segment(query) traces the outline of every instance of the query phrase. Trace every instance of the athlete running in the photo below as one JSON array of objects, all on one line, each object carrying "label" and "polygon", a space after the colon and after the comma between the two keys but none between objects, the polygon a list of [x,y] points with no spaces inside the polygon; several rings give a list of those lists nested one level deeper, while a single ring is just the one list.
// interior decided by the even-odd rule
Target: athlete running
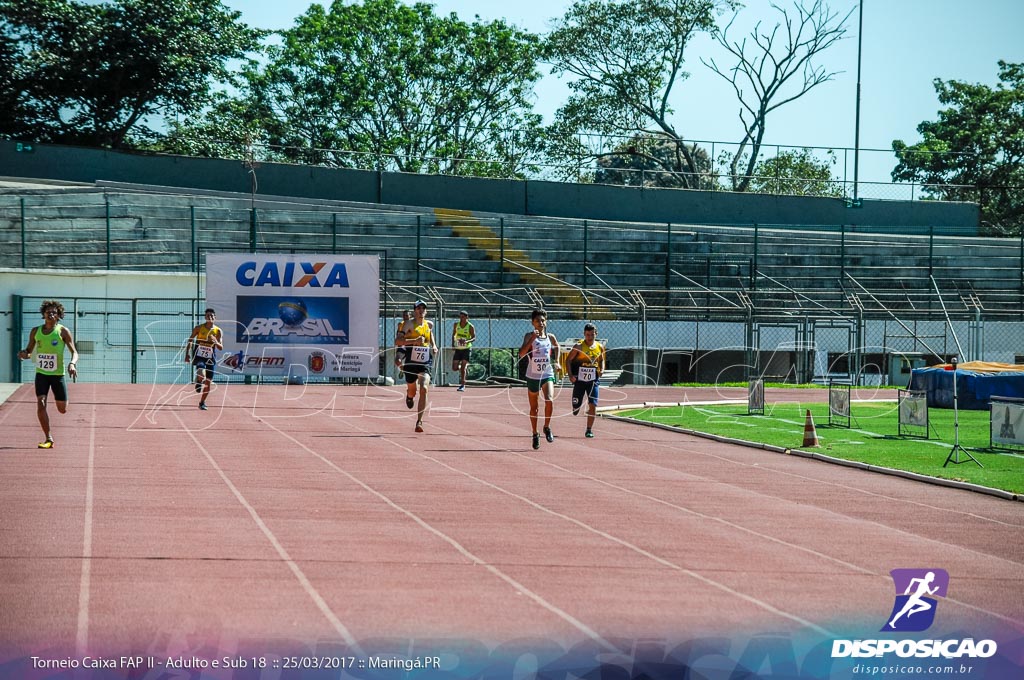
[{"label": "athlete running", "polygon": [[206,400],[210,392],[215,369],[217,352],[223,350],[223,338],[221,329],[215,325],[216,313],[212,308],[206,308],[205,313],[205,322],[195,327],[190,335],[186,349],[185,360],[194,367],[195,392],[202,393],[198,409],[207,410]]},{"label": "athlete running", "polygon": [[64,318],[65,310],[62,304],[56,300],[46,300],[41,304],[40,311],[45,323],[31,329],[27,347],[18,353],[19,359],[24,360],[31,358],[36,365],[35,390],[37,401],[37,416],[45,437],[44,441],[38,444],[38,448],[50,449],[54,446],[47,409],[47,398],[52,389],[57,410],[62,414],[66,413],[68,404],[67,387],[64,380],[65,368],[64,360],[65,348],[71,350],[71,360],[67,365],[67,372],[74,381],[77,377],[77,364],[79,356],[70,331],[58,322]]},{"label": "athlete running", "polygon": [[419,390],[419,396],[415,431],[419,433],[424,431],[423,420],[428,404],[428,391],[431,380],[430,370],[437,347],[433,335],[433,323],[426,320],[427,306],[424,301],[416,301],[413,318],[403,323],[398,333],[396,344],[405,349],[403,370],[407,387],[406,406],[411,409],[416,402],[417,386]]},{"label": "athlete running", "polygon": [[452,364],[452,370],[459,373],[460,384],[457,390],[461,392],[465,391],[467,370],[470,358],[472,345],[476,336],[475,327],[469,320],[468,311],[459,312],[460,319],[453,326],[451,343],[454,348]]},{"label": "athlete running", "polygon": [[570,380],[573,384],[572,405],[573,415],[578,415],[585,398],[588,404],[585,437],[594,438],[593,429],[599,396],[599,388],[598,381],[605,369],[606,348],[596,341],[596,326],[588,322],[584,327],[584,340],[574,345],[566,359]]},{"label": "athlete running", "polygon": [[528,357],[526,373],[532,434],[532,448],[539,449],[538,419],[539,411],[539,395],[543,394],[545,402],[545,417],[543,431],[547,442],[553,442],[554,438],[550,426],[553,410],[554,388],[559,350],[558,342],[555,336],[546,331],[547,315],[544,310],[536,309],[532,312],[531,320],[534,330],[525,334],[519,353],[519,358]]}]

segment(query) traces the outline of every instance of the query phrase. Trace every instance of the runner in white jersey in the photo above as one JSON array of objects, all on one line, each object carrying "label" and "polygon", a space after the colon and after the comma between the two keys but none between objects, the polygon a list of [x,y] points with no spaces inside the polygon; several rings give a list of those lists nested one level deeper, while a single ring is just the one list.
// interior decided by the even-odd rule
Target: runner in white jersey
[{"label": "runner in white jersey", "polygon": [[546,331],[547,316],[545,310],[535,309],[530,317],[534,330],[525,334],[519,353],[520,359],[527,357],[527,366],[526,373],[530,411],[530,418],[532,433],[532,447],[539,450],[538,418],[539,410],[539,395],[543,394],[545,402],[545,419],[543,431],[547,442],[555,441],[550,426],[553,410],[554,388],[558,366],[559,345],[555,336]]}]

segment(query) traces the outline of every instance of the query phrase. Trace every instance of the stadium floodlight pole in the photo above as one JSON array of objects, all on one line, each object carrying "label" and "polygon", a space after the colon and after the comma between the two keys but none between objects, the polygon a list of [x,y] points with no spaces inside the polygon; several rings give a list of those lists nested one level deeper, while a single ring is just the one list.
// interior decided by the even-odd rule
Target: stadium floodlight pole
[{"label": "stadium floodlight pole", "polygon": [[860,122],[861,86],[861,68],[862,46],[863,22],[863,8],[864,0],[860,0],[858,4],[859,15],[857,65],[856,101],[855,110],[855,141],[853,195],[855,201],[858,197],[859,152]]}]

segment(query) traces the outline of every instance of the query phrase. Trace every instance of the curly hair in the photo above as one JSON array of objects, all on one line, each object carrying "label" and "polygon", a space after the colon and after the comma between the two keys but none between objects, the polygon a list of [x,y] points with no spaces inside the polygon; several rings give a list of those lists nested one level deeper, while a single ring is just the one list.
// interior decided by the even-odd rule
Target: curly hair
[{"label": "curly hair", "polygon": [[58,319],[63,319],[65,315],[65,309],[62,303],[56,300],[44,300],[41,305],[39,310],[41,315],[45,317],[47,308],[56,308]]}]

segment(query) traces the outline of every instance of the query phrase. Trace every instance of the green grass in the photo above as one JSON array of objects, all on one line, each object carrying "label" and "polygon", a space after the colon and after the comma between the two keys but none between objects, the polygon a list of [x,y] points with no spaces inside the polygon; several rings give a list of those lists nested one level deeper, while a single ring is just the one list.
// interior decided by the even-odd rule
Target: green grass
[{"label": "green grass", "polygon": [[746,404],[663,407],[624,411],[617,415],[738,439],[795,449],[801,448],[806,410],[810,408],[821,446],[810,450],[834,457],[941,478],[962,481],[1016,493],[1024,493],[1024,455],[989,450],[989,415],[987,411],[959,411],[960,442],[985,468],[980,467],[961,453],[962,464],[943,467],[954,440],[953,411],[945,409],[929,408],[931,432],[928,440],[898,436],[896,403],[890,402],[853,402],[851,428],[828,426],[828,404],[799,404],[792,402],[768,404],[764,416],[748,415]]}]

